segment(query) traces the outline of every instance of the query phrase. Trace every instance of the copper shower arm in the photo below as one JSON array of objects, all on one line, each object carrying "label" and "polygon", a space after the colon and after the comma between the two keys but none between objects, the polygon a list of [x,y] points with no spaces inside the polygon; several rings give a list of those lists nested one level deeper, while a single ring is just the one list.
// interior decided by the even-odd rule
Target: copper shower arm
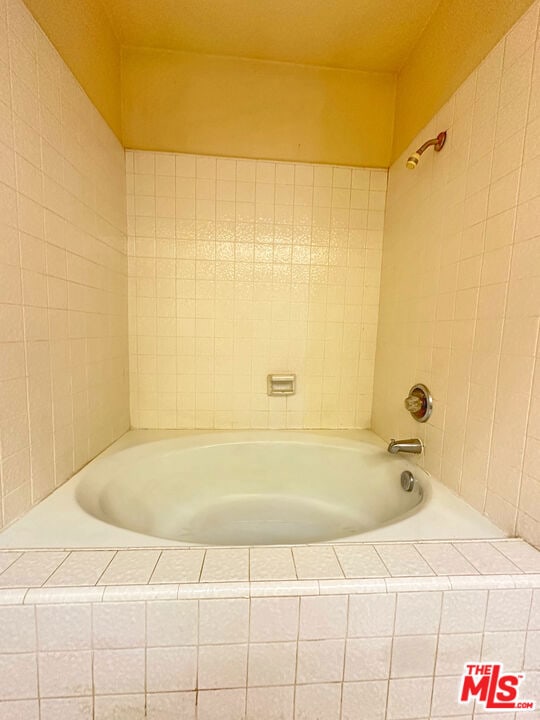
[{"label": "copper shower arm", "polygon": [[416,151],[421,156],[429,147],[433,146],[436,153],[441,151],[446,141],[447,134],[445,130],[437,135],[437,137],[427,141]]},{"label": "copper shower arm", "polygon": [[419,161],[421,156],[429,147],[433,146],[436,152],[440,152],[446,142],[447,132],[443,131],[437,135],[437,137],[429,140],[422,145],[419,149],[408,158],[406,165],[408,169],[415,169]]}]

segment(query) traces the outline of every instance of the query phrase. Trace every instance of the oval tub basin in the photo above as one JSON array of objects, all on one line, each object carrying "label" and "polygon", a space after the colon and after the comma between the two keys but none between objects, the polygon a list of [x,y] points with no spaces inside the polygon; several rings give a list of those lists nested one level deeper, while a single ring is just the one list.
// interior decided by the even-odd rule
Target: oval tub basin
[{"label": "oval tub basin", "polygon": [[[148,443],[103,456],[86,469],[77,488],[77,500],[86,512],[112,525],[153,536],[192,544],[215,545],[260,545],[309,543],[334,540],[359,534],[398,521],[419,510],[429,491],[429,482],[425,473],[402,457],[391,457],[381,448],[368,443],[307,433],[263,433],[215,433]],[[400,485],[401,472],[407,468],[414,473],[416,481],[413,492],[405,492]]]}]

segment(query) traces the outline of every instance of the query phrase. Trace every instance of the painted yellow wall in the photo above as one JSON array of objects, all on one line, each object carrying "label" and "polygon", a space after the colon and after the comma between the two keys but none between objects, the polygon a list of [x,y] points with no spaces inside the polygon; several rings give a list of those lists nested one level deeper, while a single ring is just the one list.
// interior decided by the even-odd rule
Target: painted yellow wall
[{"label": "painted yellow wall", "polygon": [[385,73],[375,73],[178,52],[121,47],[101,0],[23,0],[110,126],[127,147],[133,148],[385,167],[390,164],[511,26],[531,4],[532,0],[442,0],[398,77]]},{"label": "painted yellow wall", "polygon": [[99,0],[24,0],[27,6],[99,111],[118,137],[121,138],[121,106],[120,97],[121,61],[120,46],[105,12]]},{"label": "painted yellow wall", "polygon": [[395,72],[401,68],[416,40],[420,29],[425,27],[440,0],[308,0],[140,0],[101,0],[124,46],[218,55],[378,72]]},{"label": "painted yellow wall", "polygon": [[187,53],[124,47],[122,57],[123,122],[123,143],[130,148],[300,161],[387,167],[390,161],[395,93],[395,77],[391,74],[363,72]]},{"label": "painted yellow wall", "polygon": [[418,132],[451,96],[459,86],[532,3],[532,0],[442,0],[398,77],[396,104],[393,156],[395,160]]}]

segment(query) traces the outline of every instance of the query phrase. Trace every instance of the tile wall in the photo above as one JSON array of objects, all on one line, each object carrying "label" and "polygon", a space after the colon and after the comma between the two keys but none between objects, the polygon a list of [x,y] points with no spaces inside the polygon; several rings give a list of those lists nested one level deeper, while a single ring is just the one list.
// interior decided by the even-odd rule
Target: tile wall
[{"label": "tile wall", "polygon": [[120,145],[20,0],[0,0],[0,329],[0,527],[10,523],[53,490],[128,428],[127,325],[127,279],[124,153]]},{"label": "tile wall", "polygon": [[[127,162],[130,295],[129,299],[131,414],[134,427],[169,428],[368,427],[370,423],[384,207],[387,172],[367,169],[255,161],[188,155],[127,151]],[[299,392],[292,398],[267,398],[266,377],[269,372],[296,372]]]},{"label": "tile wall", "polygon": [[[540,626],[539,553],[520,541],[445,544],[434,543],[364,546],[365,561],[349,569],[346,580],[336,559],[346,566],[346,545],[288,548],[157,550],[98,551],[50,552],[2,553],[0,559],[0,716],[4,720],[144,720],[404,720],[489,718],[478,705],[457,702],[465,663],[503,663],[506,672],[523,673],[519,699],[537,701],[540,696]],[[238,583],[239,553],[256,569],[265,553],[265,579]],[[402,562],[399,576],[389,577],[389,561],[405,549],[421,575],[405,577]],[[299,574],[327,580],[292,580],[283,563],[286,553],[295,563]],[[335,551],[333,568],[327,555]],[[496,716],[508,720],[514,713]]]},{"label": "tile wall", "polygon": [[[380,317],[376,363],[373,429],[384,438],[418,436],[426,439],[426,468],[510,534],[515,533],[540,545],[540,375],[538,334],[540,315],[540,47],[537,34],[539,6],[537,1],[454,95],[390,170],[384,245]],[[410,419],[401,402],[416,381],[430,385],[436,402],[432,419],[423,427]],[[447,128],[448,142],[440,155],[428,150],[413,173],[405,168],[406,156],[428,138]]]},{"label": "tile wall", "polygon": [[521,700],[538,699],[540,658],[540,603],[538,593],[528,589],[505,589],[360,594],[311,597],[274,597],[161,601],[0,606],[0,623],[9,629],[0,638],[0,711],[6,720],[50,720],[72,718],[83,720],[283,720],[393,720],[473,718],[473,704],[460,705],[458,699],[464,665],[469,662],[502,662],[506,672],[526,674],[520,689]]}]

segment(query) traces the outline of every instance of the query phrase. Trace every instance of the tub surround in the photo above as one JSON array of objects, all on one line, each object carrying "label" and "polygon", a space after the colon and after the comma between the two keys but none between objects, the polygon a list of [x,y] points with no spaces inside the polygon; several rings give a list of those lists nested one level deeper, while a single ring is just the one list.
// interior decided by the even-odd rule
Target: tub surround
[{"label": "tub surround", "polygon": [[131,718],[214,720],[221,718],[354,720],[362,706],[364,717],[397,720],[416,718],[473,718],[473,705],[458,705],[458,691],[465,662],[503,662],[507,672],[526,672],[519,697],[535,699],[539,696],[540,554],[521,540],[509,540],[492,543],[384,544],[362,558],[363,570],[354,567],[354,555],[341,555],[341,563],[322,546],[292,548],[298,580],[291,580],[285,548],[96,551],[0,553],[0,625],[0,666],[7,669],[0,676],[0,710],[4,718],[38,718],[38,703],[43,713],[110,719],[127,714]]},{"label": "tub surround", "polygon": [[[425,441],[425,468],[510,534],[518,534],[536,545],[540,544],[539,462],[540,432],[540,373],[538,335],[540,317],[538,213],[540,194],[540,47],[537,41],[539,5],[537,1],[479,66],[390,169],[387,202],[372,427],[383,438],[419,436]],[[434,413],[425,427],[413,422],[401,405],[407,389],[418,380],[427,384],[434,395]],[[446,128],[449,136],[443,152],[424,155],[414,173],[405,168],[406,159],[423,141]]]},{"label": "tub surround", "polygon": [[0,325],[2,329],[0,348],[0,527],[10,524],[71,476],[79,468],[126,431],[129,425],[127,377],[127,276],[124,151],[21,1],[0,2],[0,210],[2,238],[0,252]]},{"label": "tub surround", "polygon": [[[380,266],[387,172],[355,168],[269,162],[175,154],[128,151],[126,155],[128,196],[129,261],[130,382],[132,427],[150,428],[235,428],[368,427],[370,422]],[[298,379],[296,395],[286,398],[269,398],[266,393],[266,375],[278,372],[295,372]]]}]

